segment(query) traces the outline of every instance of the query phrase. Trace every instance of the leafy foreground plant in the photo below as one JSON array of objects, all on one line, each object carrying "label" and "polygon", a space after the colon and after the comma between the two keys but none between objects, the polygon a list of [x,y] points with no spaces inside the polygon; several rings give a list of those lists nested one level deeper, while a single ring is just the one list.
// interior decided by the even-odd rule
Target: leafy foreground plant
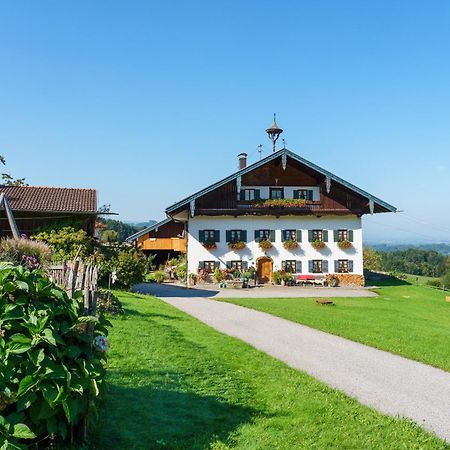
[{"label": "leafy foreground plant", "polygon": [[26,444],[39,444],[46,449],[51,442],[61,442],[73,435],[75,426],[95,412],[95,403],[105,376],[104,363],[106,359],[105,352],[109,346],[106,336],[109,323],[102,317],[82,316],[83,304],[77,299],[69,299],[66,293],[52,283],[39,271],[31,271],[21,266],[0,267],[0,449],[18,449],[27,448]]}]

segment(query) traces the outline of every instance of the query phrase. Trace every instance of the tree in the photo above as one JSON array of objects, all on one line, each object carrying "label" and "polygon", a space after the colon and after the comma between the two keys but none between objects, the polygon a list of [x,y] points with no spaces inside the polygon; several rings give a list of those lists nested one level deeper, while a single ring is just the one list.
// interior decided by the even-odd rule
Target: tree
[{"label": "tree", "polygon": [[373,271],[378,271],[382,270],[382,258],[380,253],[369,247],[365,247],[363,250],[363,260],[364,268]]},{"label": "tree", "polygon": [[450,289],[450,270],[446,270],[448,271],[441,277],[441,283],[443,288],[446,289]]},{"label": "tree", "polygon": [[118,232],[113,230],[107,229],[101,232],[101,234],[100,239],[102,243],[108,243],[117,242],[118,240]]},{"label": "tree", "polygon": [[[1,179],[3,180],[3,184],[9,186],[25,186],[29,185],[25,182],[25,178],[15,179],[9,174],[5,173],[1,173]],[[1,154],[0,157],[0,164],[6,165],[6,160]]]}]

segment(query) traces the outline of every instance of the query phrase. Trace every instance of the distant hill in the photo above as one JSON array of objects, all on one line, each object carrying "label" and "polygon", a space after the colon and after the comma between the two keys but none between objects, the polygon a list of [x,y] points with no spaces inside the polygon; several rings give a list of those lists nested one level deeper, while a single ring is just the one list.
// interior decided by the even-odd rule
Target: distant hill
[{"label": "distant hill", "polygon": [[429,250],[433,250],[444,255],[449,256],[450,254],[450,244],[442,243],[416,244],[390,244],[367,244],[367,246],[372,248],[378,251],[385,252],[393,252],[405,250],[410,249]]},{"label": "distant hill", "polygon": [[150,220],[146,222],[131,222],[130,224],[139,229],[141,229],[149,227],[154,225],[159,222],[155,221],[157,220]]}]

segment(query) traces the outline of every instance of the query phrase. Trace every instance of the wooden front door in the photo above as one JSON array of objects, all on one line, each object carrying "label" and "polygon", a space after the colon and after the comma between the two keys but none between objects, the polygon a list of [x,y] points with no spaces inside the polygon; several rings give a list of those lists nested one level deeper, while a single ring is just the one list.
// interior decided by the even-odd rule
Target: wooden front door
[{"label": "wooden front door", "polygon": [[271,279],[273,266],[273,262],[270,258],[266,257],[263,257],[257,260],[257,271],[258,281],[261,283],[266,283],[270,281]]}]

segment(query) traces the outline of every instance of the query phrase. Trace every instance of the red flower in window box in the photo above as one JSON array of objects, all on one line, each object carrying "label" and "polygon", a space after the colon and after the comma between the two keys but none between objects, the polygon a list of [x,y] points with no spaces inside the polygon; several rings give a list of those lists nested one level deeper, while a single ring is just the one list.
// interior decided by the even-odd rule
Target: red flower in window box
[{"label": "red flower in window box", "polygon": [[241,250],[245,248],[246,246],[245,242],[241,241],[235,241],[227,243],[230,250]]},{"label": "red flower in window box", "polygon": [[325,248],[326,246],[325,242],[321,240],[316,240],[312,242],[311,243],[312,247],[316,249],[317,250],[321,250]]},{"label": "red flower in window box", "polygon": [[211,241],[207,241],[203,243],[203,245],[205,248],[210,250],[218,248],[216,242]]}]

